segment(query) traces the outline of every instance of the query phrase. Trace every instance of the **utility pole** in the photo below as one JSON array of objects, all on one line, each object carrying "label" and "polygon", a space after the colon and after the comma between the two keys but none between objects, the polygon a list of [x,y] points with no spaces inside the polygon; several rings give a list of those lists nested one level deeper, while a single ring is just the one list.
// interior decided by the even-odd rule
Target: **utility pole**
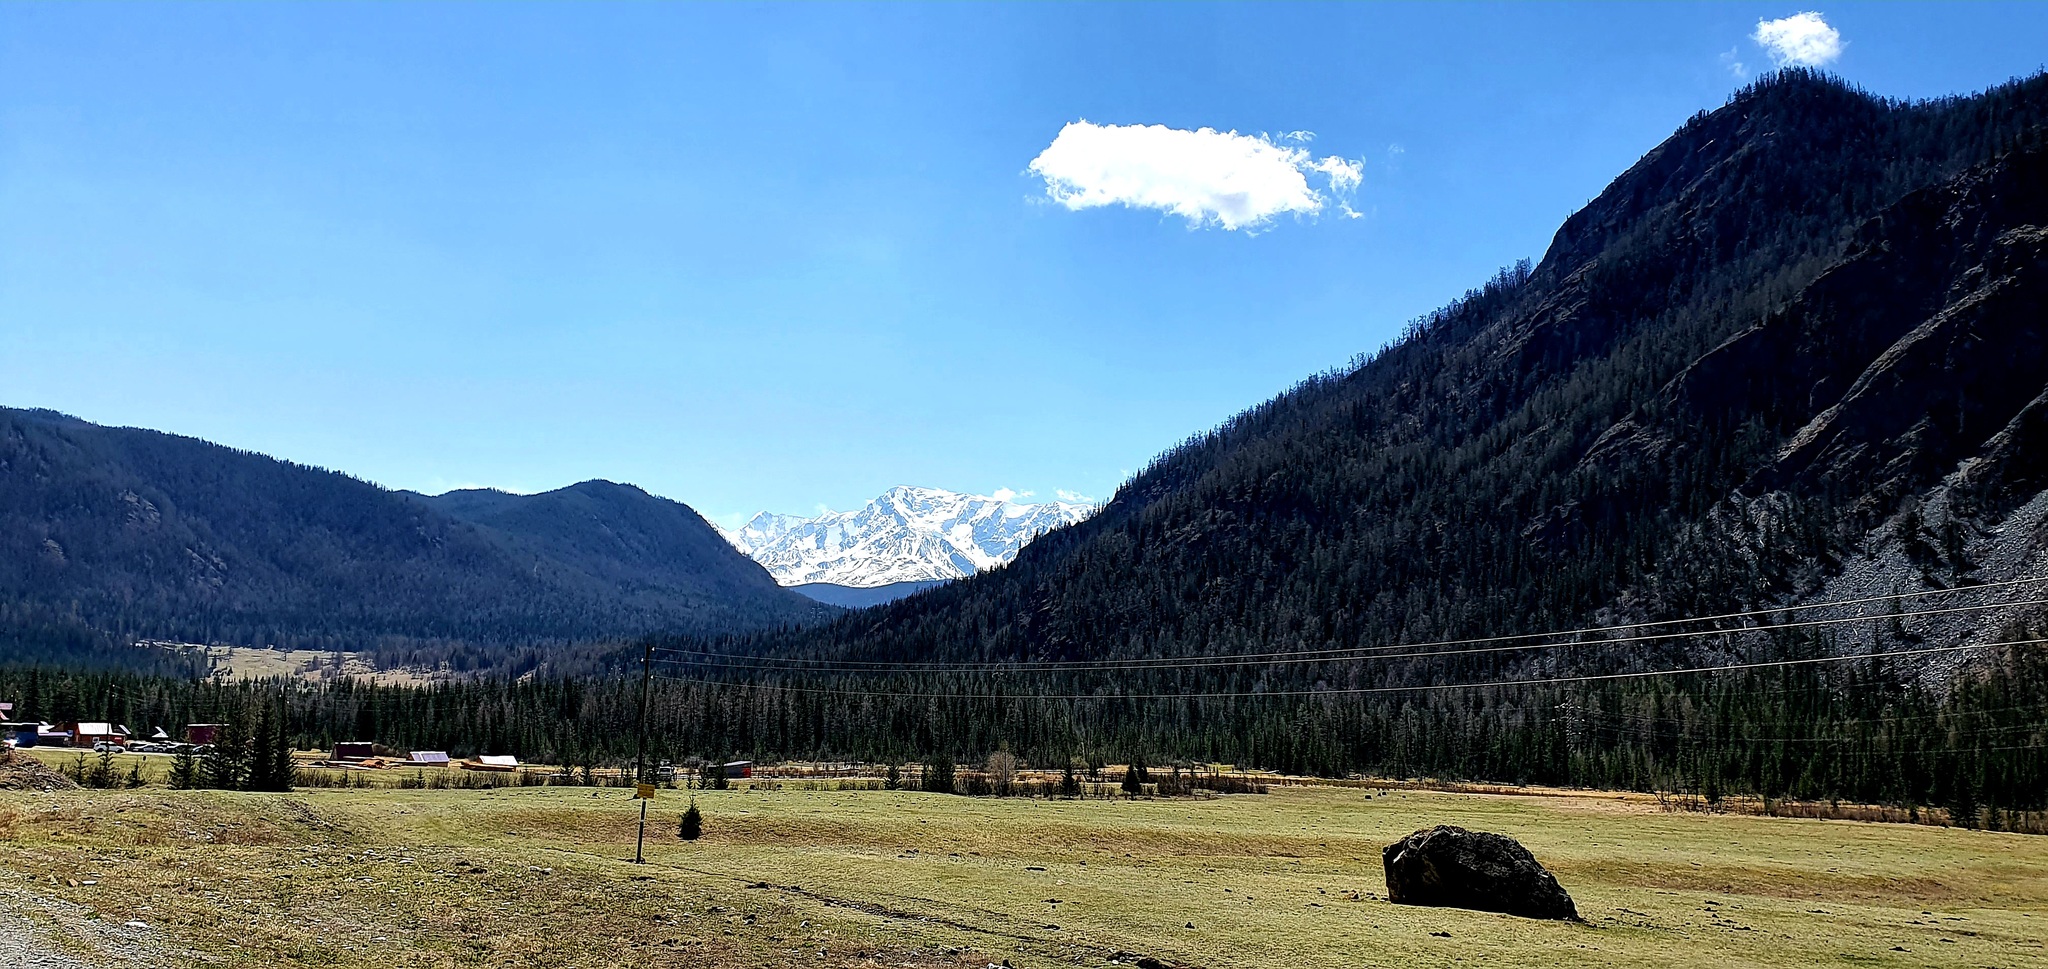
[{"label": "utility pole", "polygon": [[648,639],[643,648],[643,674],[639,702],[639,721],[636,760],[635,786],[636,797],[640,802],[640,815],[635,864],[644,864],[644,846],[647,809],[651,794],[647,780],[646,764],[647,714],[651,676],[652,639]]}]

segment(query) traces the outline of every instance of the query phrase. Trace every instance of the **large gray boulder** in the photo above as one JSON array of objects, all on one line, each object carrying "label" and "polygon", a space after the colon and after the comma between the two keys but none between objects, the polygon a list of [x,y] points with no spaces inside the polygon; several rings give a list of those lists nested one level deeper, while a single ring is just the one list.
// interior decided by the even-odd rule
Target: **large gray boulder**
[{"label": "large gray boulder", "polygon": [[1400,904],[1465,908],[1541,919],[1578,920],[1573,899],[1527,849],[1508,836],[1448,826],[1439,826],[1412,834],[1382,851],[1389,899]]}]

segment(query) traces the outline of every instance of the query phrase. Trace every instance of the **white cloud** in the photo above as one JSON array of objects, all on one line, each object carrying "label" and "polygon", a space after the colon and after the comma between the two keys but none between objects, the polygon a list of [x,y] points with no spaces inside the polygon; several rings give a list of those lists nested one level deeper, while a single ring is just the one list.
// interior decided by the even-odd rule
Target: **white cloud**
[{"label": "white cloud", "polygon": [[1740,79],[1747,78],[1749,73],[1747,66],[1741,59],[1737,48],[1732,48],[1720,55],[1720,61],[1733,77]]},{"label": "white cloud", "polygon": [[1751,38],[1764,48],[1779,66],[1798,66],[1815,67],[1825,65],[1838,59],[1846,45],[1838,31],[1828,24],[1820,13],[1807,10],[1779,20],[1760,20]]},{"label": "white cloud", "polygon": [[1019,495],[1015,491],[1006,487],[996,489],[992,496],[996,501],[1007,502]]},{"label": "white cloud", "polygon": [[1355,190],[1362,182],[1363,168],[1363,159],[1346,159],[1332,155],[1312,162],[1307,166],[1312,170],[1321,172],[1329,177],[1333,194],[1346,195]]},{"label": "white cloud", "polygon": [[[1316,159],[1306,149],[1278,144],[1269,138],[1203,128],[1193,131],[1157,125],[1098,125],[1082,120],[1067,124],[1051,144],[1030,163],[1027,169],[1045,180],[1047,196],[1072,211],[1118,204],[1164,211],[1183,217],[1194,227],[1218,225],[1227,230],[1260,229],[1279,214],[1316,215],[1333,199],[1346,214],[1354,216],[1345,200],[1362,182],[1363,161],[1332,156]],[[1309,185],[1311,173],[1327,183],[1328,194]],[[1288,140],[1305,141],[1310,132],[1289,132]]]},{"label": "white cloud", "polygon": [[1066,489],[1056,489],[1055,493],[1060,501],[1069,503],[1088,504],[1097,504],[1096,499],[1078,492]]}]

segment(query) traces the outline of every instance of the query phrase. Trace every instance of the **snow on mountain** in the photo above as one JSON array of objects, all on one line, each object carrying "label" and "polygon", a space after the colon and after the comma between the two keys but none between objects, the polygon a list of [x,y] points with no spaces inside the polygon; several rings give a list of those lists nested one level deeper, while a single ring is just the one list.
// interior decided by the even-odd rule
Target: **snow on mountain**
[{"label": "snow on mountain", "polygon": [[1086,519],[1098,506],[1068,500],[1022,505],[1003,497],[960,494],[944,490],[898,486],[854,511],[827,513],[810,518],[761,512],[737,530],[720,530],[730,542],[767,569],[784,586],[821,582],[868,589],[899,582],[956,579],[1011,561],[1024,544],[1051,529]]}]

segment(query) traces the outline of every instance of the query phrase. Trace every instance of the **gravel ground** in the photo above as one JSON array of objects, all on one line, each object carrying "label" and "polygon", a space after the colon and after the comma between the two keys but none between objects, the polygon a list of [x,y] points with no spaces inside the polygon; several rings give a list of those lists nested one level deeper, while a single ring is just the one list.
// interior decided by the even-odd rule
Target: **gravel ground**
[{"label": "gravel ground", "polygon": [[[18,891],[0,891],[0,969],[149,969],[174,964],[165,958],[162,946],[153,939],[151,928],[113,924],[82,918],[84,911],[58,900],[44,898]],[[55,917],[67,932],[99,953],[96,957],[84,958],[70,954],[75,946],[53,946],[49,935],[22,913],[36,910]]]},{"label": "gravel ground", "polygon": [[51,946],[37,937],[28,922],[11,912],[0,912],[0,969],[98,969],[66,955],[51,951]]}]

